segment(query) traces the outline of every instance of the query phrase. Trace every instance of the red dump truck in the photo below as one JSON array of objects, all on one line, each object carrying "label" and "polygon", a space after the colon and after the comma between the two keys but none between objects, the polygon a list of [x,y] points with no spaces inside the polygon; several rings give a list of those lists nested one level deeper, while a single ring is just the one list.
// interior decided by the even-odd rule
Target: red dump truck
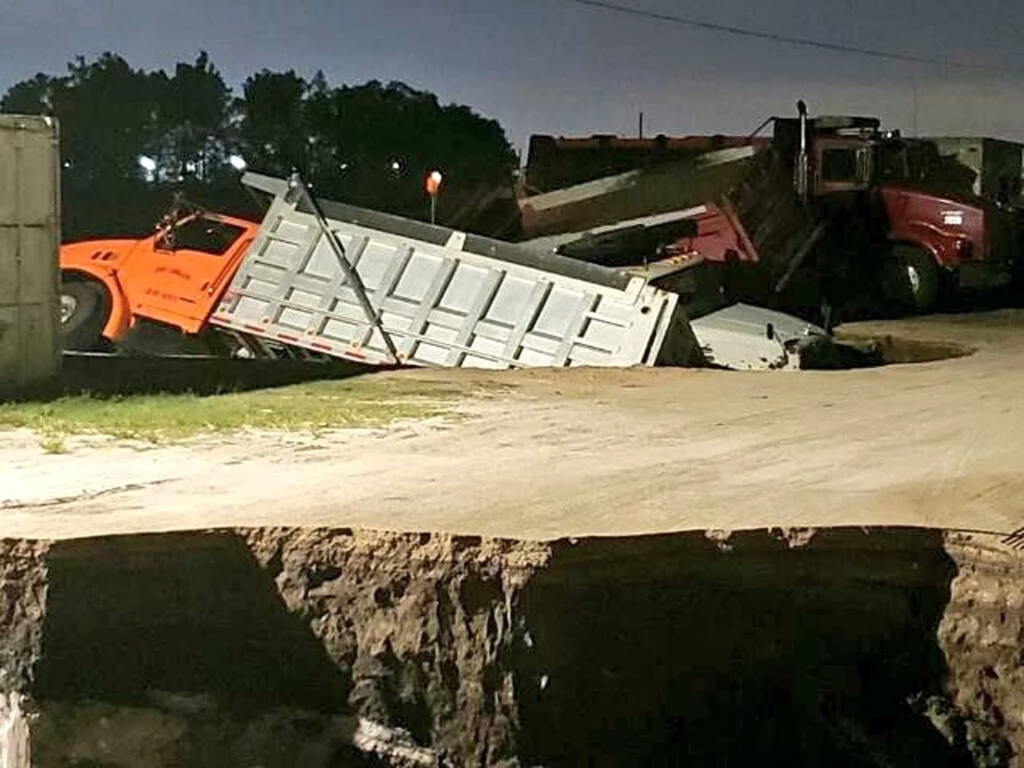
[{"label": "red dump truck", "polygon": [[[728,286],[734,299],[779,304],[796,313],[813,313],[821,304],[851,304],[852,292],[870,293],[910,310],[926,311],[935,307],[945,293],[959,289],[988,289],[1008,284],[1024,258],[1023,229],[1012,183],[991,191],[978,188],[976,174],[956,158],[940,153],[937,141],[902,139],[898,134],[883,132],[877,119],[861,117],[808,117],[802,102],[797,118],[772,118],[773,135],[767,144],[750,139],[752,151],[731,165],[729,174],[718,174],[714,183],[728,187],[699,206],[678,209],[679,218],[691,221],[692,229],[680,237],[676,220],[672,243],[659,242],[658,254],[644,253],[643,258],[697,259],[716,264],[734,264]],[[660,166],[621,171],[601,179],[576,179],[577,185],[561,190],[565,223],[572,222],[578,234],[603,224],[605,231],[598,237],[583,237],[560,249],[586,259],[588,240],[600,254],[614,251],[615,227],[609,227],[610,219],[622,218],[625,231],[644,223],[636,206],[623,208],[623,186],[644,187],[643,176],[658,173],[660,194],[645,201],[643,213],[664,218],[673,206],[693,205],[695,201],[661,179],[672,166],[668,161]],[[545,210],[548,239],[559,212],[556,204]],[[591,218],[579,215],[581,191],[593,193],[586,199]],[[584,147],[561,146],[566,157]],[[520,201],[527,212],[536,196]],[[740,148],[734,138],[728,141],[732,152]],[[543,193],[557,203],[556,190]],[[618,252],[615,257],[620,264],[629,255]],[[616,187],[614,180],[633,173]]]}]

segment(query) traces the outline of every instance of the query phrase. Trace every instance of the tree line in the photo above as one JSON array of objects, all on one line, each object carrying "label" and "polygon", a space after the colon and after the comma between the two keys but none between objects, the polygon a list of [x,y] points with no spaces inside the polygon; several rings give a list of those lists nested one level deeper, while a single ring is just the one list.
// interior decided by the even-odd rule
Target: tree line
[{"label": "tree line", "polygon": [[190,62],[178,62],[171,72],[135,69],[120,55],[106,53],[91,61],[79,56],[62,75],[41,74],[13,85],[0,100],[0,112],[54,115],[59,121],[61,133],[62,205],[65,240],[99,236],[140,234],[150,229],[174,190],[211,209],[251,216],[261,213],[239,183],[241,167],[281,177],[297,169],[320,196],[422,219],[430,213],[423,180],[434,169],[445,175],[437,210],[441,222],[500,234],[512,224],[514,206],[503,192],[510,190],[517,159],[500,125],[463,105],[440,103],[435,95],[398,82],[333,86],[321,72],[308,80],[293,72],[259,71],[248,78],[236,94],[204,52]]}]

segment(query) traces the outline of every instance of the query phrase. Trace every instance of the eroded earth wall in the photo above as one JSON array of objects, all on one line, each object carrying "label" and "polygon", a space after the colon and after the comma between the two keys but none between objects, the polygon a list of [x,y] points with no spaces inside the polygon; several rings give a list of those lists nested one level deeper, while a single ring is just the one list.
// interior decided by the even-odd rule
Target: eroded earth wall
[{"label": "eroded earth wall", "polygon": [[4,766],[49,766],[240,766],[749,764],[751,756],[784,758],[786,764],[1024,766],[1024,555],[989,537],[913,529],[711,532],[537,543],[447,536],[334,530],[261,529],[139,536],[44,543],[4,541],[0,550],[3,700],[0,719]]}]

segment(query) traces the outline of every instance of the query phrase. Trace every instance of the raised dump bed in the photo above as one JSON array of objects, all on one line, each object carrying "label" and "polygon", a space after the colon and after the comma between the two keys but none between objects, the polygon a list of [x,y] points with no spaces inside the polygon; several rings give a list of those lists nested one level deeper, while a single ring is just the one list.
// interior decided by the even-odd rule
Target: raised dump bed
[{"label": "raised dump bed", "polygon": [[674,293],[656,288],[641,276],[534,251],[495,240],[336,203],[316,202],[297,178],[287,182],[248,173],[245,184],[275,195],[257,236],[211,319],[256,355],[267,351],[268,345],[285,345],[366,363],[488,368],[689,364],[701,359],[695,340]]}]

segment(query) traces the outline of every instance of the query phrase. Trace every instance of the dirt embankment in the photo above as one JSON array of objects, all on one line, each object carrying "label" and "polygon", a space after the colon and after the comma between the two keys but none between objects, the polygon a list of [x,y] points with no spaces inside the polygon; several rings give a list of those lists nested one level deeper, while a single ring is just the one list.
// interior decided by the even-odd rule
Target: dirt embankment
[{"label": "dirt embankment", "polygon": [[7,542],[1,554],[5,692],[26,694],[33,765],[169,766],[516,765],[748,764],[751,753],[777,757],[788,764],[1024,766],[1024,556],[992,539],[917,529],[766,530],[733,534],[706,532],[535,543],[423,534],[387,534],[340,530],[263,529],[66,541],[47,546]]},{"label": "dirt embankment", "polygon": [[951,694],[953,715],[943,711],[938,719],[944,732],[952,735],[955,742],[965,745],[978,765],[1003,765],[1024,766],[1024,553],[1011,551],[991,539],[953,535],[946,548],[957,564],[957,574],[951,585],[951,597],[939,628],[939,643],[949,667],[949,676],[946,687]]}]

